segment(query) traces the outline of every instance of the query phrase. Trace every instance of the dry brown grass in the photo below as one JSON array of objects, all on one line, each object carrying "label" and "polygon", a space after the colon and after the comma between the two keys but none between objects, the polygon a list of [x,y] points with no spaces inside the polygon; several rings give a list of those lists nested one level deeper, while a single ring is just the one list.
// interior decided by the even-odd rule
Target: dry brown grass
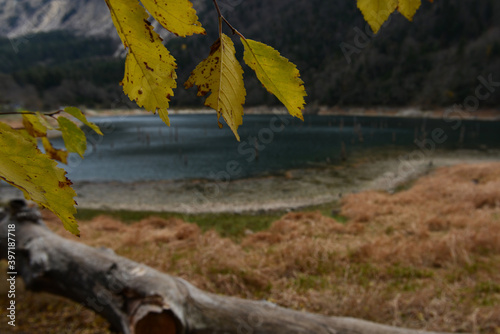
[{"label": "dry brown grass", "polygon": [[[331,315],[351,316],[393,325],[440,331],[500,334],[500,163],[445,167],[419,180],[408,190],[394,194],[368,191],[344,197],[341,214],[349,219],[344,225],[317,212],[289,213],[274,223],[269,229],[249,235],[239,242],[221,237],[214,231],[202,233],[198,226],[173,218],[168,220],[152,217],[130,225],[105,216],[81,223],[82,241],[93,246],[106,246],[125,256],[173,275],[179,276],[208,291],[249,298],[266,299],[286,307]],[[40,323],[48,324],[45,333],[107,333],[103,320],[95,321],[91,313],[77,314],[72,304],[55,297],[25,292],[20,299],[27,311],[18,310],[20,331]],[[50,214],[43,213],[51,229],[65,236],[69,236]],[[61,328],[69,323],[75,327],[69,332]]]}]

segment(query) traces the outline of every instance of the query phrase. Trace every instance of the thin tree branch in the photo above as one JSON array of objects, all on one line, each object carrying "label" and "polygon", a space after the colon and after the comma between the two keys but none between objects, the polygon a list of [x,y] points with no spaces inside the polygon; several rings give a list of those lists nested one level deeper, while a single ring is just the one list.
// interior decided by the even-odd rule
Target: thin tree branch
[{"label": "thin tree branch", "polygon": [[[36,115],[36,112],[24,111],[20,112],[0,112],[0,115]],[[64,110],[61,109],[53,112],[39,112],[45,116],[49,116],[50,117],[55,115],[64,111]]]},{"label": "thin tree branch", "polygon": [[219,19],[219,36],[223,35],[222,34],[222,21],[231,29],[232,33],[237,35],[243,39],[245,39],[245,37],[236,29],[232,26],[229,22],[222,14],[218,4],[217,0],[213,0]]}]

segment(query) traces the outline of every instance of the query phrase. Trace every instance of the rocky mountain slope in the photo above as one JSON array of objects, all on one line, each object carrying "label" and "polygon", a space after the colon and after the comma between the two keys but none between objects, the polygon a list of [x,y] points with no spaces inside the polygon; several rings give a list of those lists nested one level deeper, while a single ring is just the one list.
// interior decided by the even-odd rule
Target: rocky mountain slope
[{"label": "rocky mountain slope", "polygon": [[6,36],[11,38],[33,33],[47,32],[57,30],[65,30],[70,31],[87,36],[117,36],[109,17],[109,12],[104,0],[5,0],[0,0],[0,23],[0,35]]},{"label": "rocky mountain slope", "polygon": [[[62,30],[86,37],[109,37],[118,40],[118,36],[110,19],[109,11],[104,0],[0,0],[0,36],[5,36],[11,38],[19,37],[30,34],[43,33]],[[206,8],[206,1],[200,0],[193,2],[199,12],[203,13]]]}]

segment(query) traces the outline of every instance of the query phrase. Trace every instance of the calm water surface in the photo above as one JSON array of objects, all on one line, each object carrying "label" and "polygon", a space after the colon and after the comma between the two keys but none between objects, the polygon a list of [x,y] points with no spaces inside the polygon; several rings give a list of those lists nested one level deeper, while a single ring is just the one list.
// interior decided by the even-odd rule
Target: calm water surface
[{"label": "calm water surface", "polygon": [[[305,116],[304,122],[289,116],[261,115],[244,115],[244,122],[239,131],[241,142],[237,141],[226,124],[221,130],[217,127],[216,115],[170,115],[171,127],[167,127],[159,118],[153,115],[147,116],[107,117],[90,119],[102,127],[105,137],[91,136],[84,160],[72,154],[68,166],[63,166],[68,172],[69,178],[74,181],[124,181],[193,179],[202,178],[211,179],[231,174],[231,179],[276,173],[289,169],[325,164],[338,164],[353,152],[370,154],[373,149],[407,148],[409,153],[420,148],[413,141],[427,137],[427,149],[431,147],[431,141],[440,149],[453,150],[458,148],[487,149],[500,147],[500,122],[464,121],[457,130],[450,127],[456,123],[447,123],[442,120],[418,119],[399,119],[384,117],[323,116]],[[433,130],[440,128],[443,132],[439,137],[440,141],[445,137],[443,144],[432,141]]]}]

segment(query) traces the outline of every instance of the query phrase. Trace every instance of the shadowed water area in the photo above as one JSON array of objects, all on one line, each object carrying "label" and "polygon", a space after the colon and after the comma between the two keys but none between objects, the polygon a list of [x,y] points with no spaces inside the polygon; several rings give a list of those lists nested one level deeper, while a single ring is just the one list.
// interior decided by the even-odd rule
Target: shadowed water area
[{"label": "shadowed water area", "polygon": [[87,151],[83,160],[73,154],[67,168],[69,178],[75,181],[114,181],[127,182],[151,180],[214,179],[229,175],[231,180],[279,173],[291,169],[334,165],[338,165],[352,156],[369,155],[375,152],[394,151],[412,153],[421,152],[426,155],[433,154],[435,150],[452,151],[458,149],[487,150],[500,148],[500,121],[462,120],[458,126],[458,121],[438,119],[344,116],[326,116],[306,115],[304,122],[284,115],[249,115],[244,117],[244,123],[239,129],[241,142],[237,141],[226,124],[222,129],[218,128],[215,115],[171,115],[171,127],[167,127],[157,116],[104,117],[91,119],[103,128],[104,138],[90,133]]}]

